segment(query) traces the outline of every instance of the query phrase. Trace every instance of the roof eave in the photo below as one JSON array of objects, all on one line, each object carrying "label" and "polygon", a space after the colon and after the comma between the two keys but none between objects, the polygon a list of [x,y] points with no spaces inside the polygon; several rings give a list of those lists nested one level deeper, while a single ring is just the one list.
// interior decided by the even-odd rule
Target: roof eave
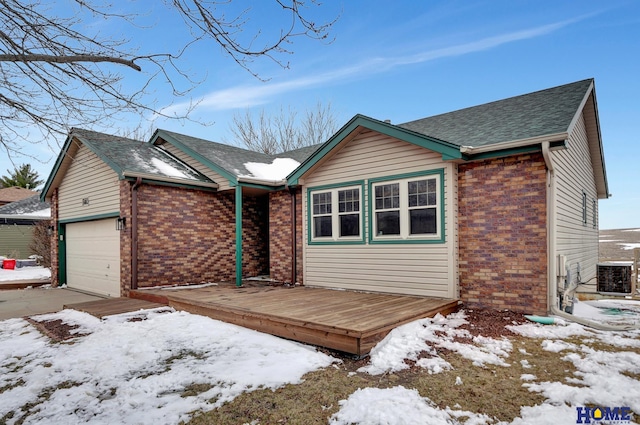
[{"label": "roof eave", "polygon": [[517,140],[476,147],[468,146],[462,146],[460,149],[461,153],[465,154],[471,160],[480,155],[483,157],[491,157],[490,153],[495,153],[525,148],[529,146],[535,146],[540,145],[545,142],[553,143],[554,142],[565,142],[570,135],[566,132],[552,134]]},{"label": "roof eave", "polygon": [[180,178],[148,173],[144,173],[124,170],[120,175],[120,179],[129,178],[140,178],[149,181],[153,181],[169,183],[182,185],[203,187],[213,189],[218,189],[219,185],[214,182],[205,182],[198,180]]},{"label": "roof eave", "polygon": [[284,186],[288,183],[286,179],[272,180],[267,179],[263,179],[251,176],[238,176],[237,179],[238,183],[248,183],[268,186],[275,187],[279,187]]}]

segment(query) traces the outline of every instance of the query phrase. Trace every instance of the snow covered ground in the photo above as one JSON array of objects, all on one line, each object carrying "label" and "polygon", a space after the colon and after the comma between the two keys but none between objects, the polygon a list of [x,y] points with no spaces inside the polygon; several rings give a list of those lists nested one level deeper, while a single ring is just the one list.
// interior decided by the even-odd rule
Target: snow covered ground
[{"label": "snow covered ground", "polygon": [[[175,424],[188,418],[190,412],[212,409],[244,392],[262,388],[276,388],[287,383],[298,383],[305,373],[330,365],[335,359],[306,346],[207,318],[182,312],[148,311],[145,320],[131,322],[127,320],[131,315],[112,316],[103,321],[87,314],[71,310],[33,317],[36,321],[59,320],[79,327],[73,331],[80,335],[69,343],[53,343],[28,322],[22,319],[12,319],[0,322],[0,388],[5,389],[0,395],[0,420],[10,412],[14,413],[5,423],[14,424],[26,416],[24,423],[68,424],[85,423],[116,424],[120,423],[143,424]],[[27,412],[20,410],[28,404]]]},{"label": "snow covered ground", "polygon": [[[276,388],[288,383],[298,384],[305,373],[329,366],[337,360],[310,347],[207,318],[163,309],[107,317],[102,321],[86,314],[70,310],[33,317],[36,321],[60,320],[75,327],[76,337],[63,343],[52,342],[27,321],[17,318],[0,322],[0,423],[4,417],[6,423],[93,423],[172,424],[188,419],[193,412],[214,409],[242,393],[262,388]],[[445,349],[471,360],[476,367],[522,367],[521,381],[524,387],[545,397],[546,401],[538,406],[521,406],[520,415],[511,424],[576,424],[576,408],[582,406],[626,406],[640,413],[640,353],[640,331],[604,332],[569,323],[546,326],[532,323],[508,326],[510,330],[523,336],[539,339],[542,349],[562,354],[561,361],[572,364],[577,370],[562,382],[544,382],[528,371],[528,362],[509,360],[514,348],[508,338],[471,337],[467,330],[460,328],[466,321],[464,311],[445,316],[419,320],[397,328],[375,347],[368,363],[357,372],[375,376],[408,368],[405,359],[413,360],[430,375],[456,369],[437,353]],[[340,409],[327,420],[331,425],[364,424],[438,424],[494,425],[500,422],[480,413],[464,411],[458,406],[440,408],[412,388],[397,385],[391,388],[361,388],[339,403]],[[467,385],[462,374],[451,385]],[[601,345],[614,348],[611,352],[594,348]],[[572,337],[581,337],[583,344],[575,344]],[[145,320],[129,320],[142,315]]]},{"label": "snow covered ground", "polygon": [[17,268],[13,270],[5,269],[0,268],[0,283],[2,282],[18,280],[46,280],[50,279],[51,274],[50,269],[42,267],[23,267],[21,268]]}]

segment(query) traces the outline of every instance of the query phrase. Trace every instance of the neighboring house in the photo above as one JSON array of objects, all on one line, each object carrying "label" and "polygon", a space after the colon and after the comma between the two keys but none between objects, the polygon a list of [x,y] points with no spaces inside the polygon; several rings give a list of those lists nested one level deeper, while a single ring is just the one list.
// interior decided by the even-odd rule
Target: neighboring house
[{"label": "neighboring house", "polygon": [[40,201],[40,196],[32,193],[31,197],[0,206],[0,256],[9,257],[14,255],[18,258],[23,259],[28,257],[33,254],[31,247],[33,239],[33,230],[35,225],[41,221],[47,221],[51,219],[51,212],[49,203]]},{"label": "neighboring house", "polygon": [[25,188],[14,186],[15,187],[0,188],[0,206],[17,201],[29,198],[39,193]]},{"label": "neighboring house", "polygon": [[[97,255],[95,283],[89,290],[116,296],[141,287],[233,279],[265,274],[282,281],[296,281],[311,286],[462,299],[469,306],[504,308],[541,314],[557,303],[556,288],[564,286],[565,265],[575,278],[579,267],[583,283],[595,276],[598,257],[598,200],[609,197],[593,80],[591,79],[398,125],[357,115],[323,145],[270,156],[158,129],[148,144],[81,130],[71,131],[42,195],[51,200],[59,234],[59,281],[78,287],[87,281],[86,257],[94,241],[113,240],[108,253]],[[581,290],[596,291],[592,280]],[[116,218],[124,229],[116,232]]]}]

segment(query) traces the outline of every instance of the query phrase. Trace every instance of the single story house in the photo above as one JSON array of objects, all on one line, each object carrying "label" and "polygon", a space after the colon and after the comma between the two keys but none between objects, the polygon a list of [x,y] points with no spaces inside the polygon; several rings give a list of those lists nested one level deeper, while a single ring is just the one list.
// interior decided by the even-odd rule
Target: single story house
[{"label": "single story house", "polygon": [[582,282],[581,290],[594,292],[598,247],[598,200],[609,197],[594,84],[590,79],[397,125],[357,114],[324,144],[272,156],[158,129],[148,143],[77,129],[71,131],[44,189],[42,198],[51,201],[57,242],[54,266],[58,283],[113,296],[125,296],[134,288],[234,279],[239,285],[244,277],[267,274],[273,279],[320,287],[462,299],[466,305],[510,309],[532,313],[544,313],[557,303],[557,291],[564,286],[567,273]]},{"label": "single story house", "polygon": [[1,206],[17,201],[32,197],[38,193],[29,189],[15,186],[12,187],[0,188],[0,206]]},{"label": "single story house", "polygon": [[0,206],[0,256],[7,257],[11,257],[15,256],[19,259],[25,259],[34,253],[31,247],[33,240],[34,227],[37,223],[51,220],[49,203],[40,201],[40,195],[36,193],[28,191],[32,193],[30,197]]}]

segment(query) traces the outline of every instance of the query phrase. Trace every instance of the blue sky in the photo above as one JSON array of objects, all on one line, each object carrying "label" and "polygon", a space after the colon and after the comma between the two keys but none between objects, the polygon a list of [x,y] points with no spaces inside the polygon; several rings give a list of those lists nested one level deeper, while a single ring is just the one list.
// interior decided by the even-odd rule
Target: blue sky
[{"label": "blue sky", "polygon": [[[200,102],[194,113],[194,119],[213,125],[161,120],[143,123],[144,128],[158,127],[217,141],[230,141],[229,125],[234,114],[264,110],[275,113],[282,107],[308,109],[319,103],[331,105],[342,124],[358,113],[399,123],[589,78],[594,77],[611,199],[600,201],[600,225],[601,229],[640,227],[640,193],[638,189],[640,152],[637,136],[640,132],[640,1],[622,1],[430,1],[326,0],[316,15],[320,20],[341,14],[331,32],[334,39],[330,44],[298,38],[291,47],[295,54],[284,56],[291,69],[283,69],[267,60],[254,62],[253,67],[267,82],[257,80],[215,49],[193,49],[185,58],[201,82],[189,96]],[[179,33],[168,29],[161,34],[145,28],[135,39],[142,51],[181,41]],[[31,162],[43,177],[48,176],[58,151],[48,153],[45,146],[35,146],[31,152],[43,162],[16,158],[15,163]],[[158,105],[180,111],[191,99],[173,99],[164,84],[153,88]],[[156,4],[147,16],[150,25],[161,25],[170,18]],[[249,25],[259,25],[268,33],[264,18],[271,18],[268,10],[259,10],[260,20],[252,20]],[[13,166],[4,158],[0,158],[0,172]],[[122,126],[136,127],[138,118]],[[129,84],[134,84],[139,77],[132,75]],[[233,2],[240,7],[249,2]]]}]

